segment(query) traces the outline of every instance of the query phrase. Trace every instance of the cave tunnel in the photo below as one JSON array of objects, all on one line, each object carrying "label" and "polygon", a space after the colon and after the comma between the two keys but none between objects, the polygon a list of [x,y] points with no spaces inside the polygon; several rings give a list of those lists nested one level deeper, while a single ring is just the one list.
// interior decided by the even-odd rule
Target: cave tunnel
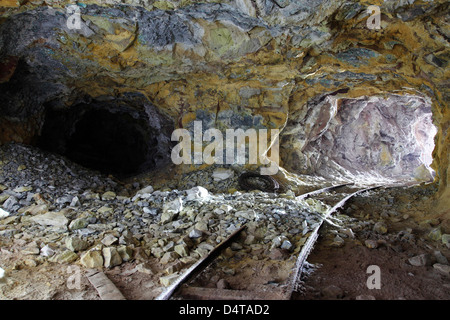
[{"label": "cave tunnel", "polygon": [[57,153],[65,156],[69,159],[87,168],[93,169],[106,174],[111,174],[119,178],[131,176],[154,169],[160,157],[158,153],[158,133],[149,126],[148,116],[144,113],[140,113],[130,110],[114,110],[114,108],[100,107],[94,107],[88,104],[79,104],[70,110],[60,110],[49,107],[46,110],[41,132],[36,145],[45,150]]},{"label": "cave tunnel", "polygon": [[294,135],[289,135],[285,142],[296,139],[295,150],[298,154],[299,163],[304,164],[295,168],[300,173],[320,175],[328,179],[345,179],[363,181],[368,184],[378,182],[391,183],[432,182],[436,173],[431,167],[433,160],[434,141],[437,130],[433,123],[430,99],[417,96],[387,94],[386,96],[369,96],[357,98],[335,97],[329,94],[318,103],[313,101],[308,105],[308,113],[304,119],[296,119],[287,127],[288,131],[299,131]]}]

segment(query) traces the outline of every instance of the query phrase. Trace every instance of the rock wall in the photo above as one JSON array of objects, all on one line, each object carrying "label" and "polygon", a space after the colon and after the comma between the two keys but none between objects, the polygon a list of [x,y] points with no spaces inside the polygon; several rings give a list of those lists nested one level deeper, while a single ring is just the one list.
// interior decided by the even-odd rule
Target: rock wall
[{"label": "rock wall", "polygon": [[[86,1],[77,5],[81,18],[78,30],[68,23],[75,16],[66,9],[70,2],[53,0],[14,1],[8,0],[1,3],[0,36],[0,142],[17,141],[32,143],[42,128],[47,105],[51,102],[52,108],[69,108],[87,100],[102,97],[119,98],[130,93],[141,93],[178,127],[188,128],[196,118],[208,125],[223,129],[233,126],[253,126],[282,129],[281,145],[282,165],[303,172],[314,170],[313,166],[300,167],[297,161],[304,155],[298,137],[307,117],[328,100],[345,101],[387,97],[393,95],[409,97],[430,101],[433,121],[437,129],[432,166],[435,170],[442,210],[448,213],[450,194],[449,128],[450,118],[448,106],[449,96],[449,5],[447,1],[327,1],[323,0],[295,1],[284,0],[174,1]],[[372,29],[367,26],[369,5],[378,5],[381,10],[381,29]],[[316,134],[323,132],[318,125]]]}]

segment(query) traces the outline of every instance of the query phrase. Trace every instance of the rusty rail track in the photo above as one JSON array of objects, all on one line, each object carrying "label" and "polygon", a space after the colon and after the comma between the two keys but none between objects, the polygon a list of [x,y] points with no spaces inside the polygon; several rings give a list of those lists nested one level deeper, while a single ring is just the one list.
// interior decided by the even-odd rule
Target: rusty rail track
[{"label": "rusty rail track", "polygon": [[[186,285],[193,279],[203,272],[233,241],[246,227],[245,224],[235,231],[226,239],[205,256],[187,270],[170,286],[155,299],[158,300],[180,299],[197,300],[289,300],[295,288],[302,271],[307,258],[314,246],[319,236],[319,231],[324,222],[329,222],[330,216],[346,203],[349,199],[361,193],[383,187],[381,186],[376,186],[355,191],[345,192],[346,196],[333,205],[323,216],[321,221],[312,231],[298,254],[294,267],[290,275],[283,285],[275,289],[265,290],[239,290],[197,287]],[[303,194],[296,197],[297,201],[304,199],[344,187],[350,188],[354,184],[350,183],[333,186],[320,189]]]}]

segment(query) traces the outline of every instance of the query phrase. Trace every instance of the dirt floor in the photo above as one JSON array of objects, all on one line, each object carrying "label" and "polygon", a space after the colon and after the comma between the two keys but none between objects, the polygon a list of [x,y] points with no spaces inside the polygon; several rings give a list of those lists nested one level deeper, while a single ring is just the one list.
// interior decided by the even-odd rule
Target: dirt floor
[{"label": "dirt floor", "polygon": [[[331,299],[340,299],[349,300],[362,299],[391,300],[419,300],[423,299],[430,300],[450,300],[450,281],[434,270],[432,266],[415,267],[406,263],[409,256],[405,253],[396,253],[388,248],[380,249],[375,252],[363,246],[348,242],[343,248],[326,248],[320,243],[307,260],[313,264],[306,279],[304,279],[304,291],[300,293],[294,293],[293,299],[304,300]],[[368,289],[367,282],[374,272],[367,269],[372,264],[380,267],[380,289]]]},{"label": "dirt floor", "polygon": [[[358,240],[346,241],[344,246],[340,248],[332,247],[325,237],[320,237],[314,249],[307,259],[309,264],[304,270],[299,291],[293,294],[293,300],[327,300],[332,299],[341,300],[368,300],[450,300],[450,277],[439,272],[432,265],[434,257],[427,266],[413,266],[408,261],[411,257],[428,252],[435,252],[436,244],[421,240],[417,241],[413,244],[381,241],[382,245],[375,249],[369,249]],[[373,284],[375,273],[369,266],[378,266],[380,288],[368,289],[368,283]],[[441,252],[448,257],[448,249],[439,246]]]}]

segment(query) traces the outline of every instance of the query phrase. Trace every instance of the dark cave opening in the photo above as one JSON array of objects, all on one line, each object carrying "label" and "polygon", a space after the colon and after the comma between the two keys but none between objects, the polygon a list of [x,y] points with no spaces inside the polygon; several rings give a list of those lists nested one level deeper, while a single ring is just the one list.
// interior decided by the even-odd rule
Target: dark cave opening
[{"label": "dark cave opening", "polygon": [[43,126],[37,143],[38,147],[51,152],[58,153],[83,166],[107,174],[111,174],[119,178],[131,176],[153,169],[157,165],[158,142],[157,135],[148,124],[148,116],[123,110],[111,110],[104,108],[93,107],[87,104],[82,104],[66,110],[59,110],[47,107]]}]

